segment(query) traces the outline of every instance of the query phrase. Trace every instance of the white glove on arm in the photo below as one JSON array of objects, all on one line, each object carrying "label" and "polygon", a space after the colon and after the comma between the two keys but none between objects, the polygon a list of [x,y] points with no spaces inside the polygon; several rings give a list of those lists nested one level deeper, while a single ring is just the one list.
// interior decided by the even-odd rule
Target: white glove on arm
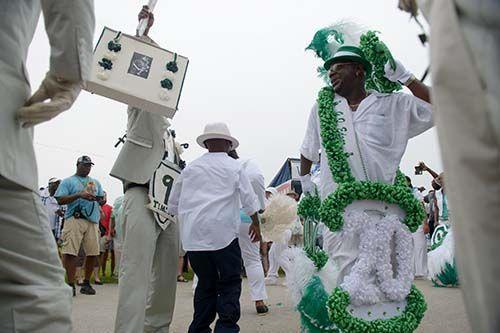
[{"label": "white glove on arm", "polygon": [[300,176],[301,185],[303,193],[313,193],[315,188],[315,184],[312,182],[310,173],[306,175]]},{"label": "white glove on arm", "polygon": [[403,84],[405,84],[411,77],[412,79],[413,74],[406,69],[402,64],[402,63],[397,60],[395,60],[396,65],[396,69],[392,69],[390,62],[386,63],[384,68],[385,72],[385,77],[389,80],[393,82],[399,82]]},{"label": "white glove on arm", "polygon": [[[47,73],[39,88],[24,105],[17,112],[17,118],[23,127],[30,127],[52,119],[64,111],[69,109],[72,105],[81,91],[80,82],[73,82],[60,79],[49,73]],[[51,101],[45,102],[47,100]]]}]

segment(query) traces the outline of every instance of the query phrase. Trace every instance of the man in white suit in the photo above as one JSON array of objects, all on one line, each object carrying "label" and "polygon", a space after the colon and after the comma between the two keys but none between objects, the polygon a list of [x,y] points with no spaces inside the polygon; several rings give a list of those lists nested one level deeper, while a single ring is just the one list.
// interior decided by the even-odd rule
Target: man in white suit
[{"label": "man in white suit", "polygon": [[[497,255],[500,249],[500,230],[497,225],[500,211],[500,0],[419,0],[419,4],[430,25],[430,53],[433,83],[432,88],[433,103],[436,107],[436,121],[441,147],[449,203],[453,210],[453,225],[458,271],[473,332],[498,332],[500,328],[500,287],[497,280],[500,264]],[[400,1],[400,8],[406,10],[410,7],[417,8],[414,1]]]},{"label": "man in white suit", "polygon": [[[64,271],[59,260],[54,239],[50,230],[47,216],[37,194],[38,186],[37,170],[33,144],[33,126],[50,119],[70,108],[80,91],[80,83],[88,77],[92,54],[92,40],[94,28],[93,0],[68,1],[54,0],[8,0],[2,2],[0,18],[0,98],[2,102],[0,106],[0,198],[0,279],[0,332],[71,332],[71,290],[64,282]],[[25,66],[28,49],[34,34],[41,11],[44,15],[45,26],[51,46],[50,68],[40,88],[30,97],[30,87]]]},{"label": "man in white suit", "polygon": [[[128,112],[127,139],[109,175],[122,180],[124,187],[124,197],[122,205],[122,250],[119,275],[119,294],[115,328],[116,333],[156,332],[167,333],[172,320],[175,301],[177,269],[179,246],[179,237],[176,223],[170,223],[164,230],[157,222],[152,210],[145,206],[150,202],[148,196],[149,182],[164,157],[171,162],[176,162],[175,148],[168,151],[167,157],[164,138],[172,142],[171,134],[167,130],[169,123],[166,117],[129,106]],[[154,43],[147,35],[153,19],[146,6],[139,14],[139,19],[149,18],[149,25],[141,39],[149,43]]]}]

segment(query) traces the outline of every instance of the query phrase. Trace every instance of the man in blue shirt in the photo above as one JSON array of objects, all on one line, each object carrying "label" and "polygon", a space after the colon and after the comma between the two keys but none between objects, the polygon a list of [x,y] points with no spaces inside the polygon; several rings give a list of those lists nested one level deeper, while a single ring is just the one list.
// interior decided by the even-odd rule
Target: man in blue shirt
[{"label": "man in blue shirt", "polygon": [[73,296],[76,296],[76,290],[74,282],[75,277],[76,263],[79,249],[82,245],[87,257],[85,265],[85,278],[84,283],[80,291],[83,294],[94,295],[95,291],[90,284],[90,279],[96,259],[99,254],[99,226],[100,212],[99,205],[104,203],[104,194],[100,183],[96,180],[88,176],[91,170],[93,164],[89,156],[81,156],[77,161],[77,169],[76,174],[63,180],[59,186],[55,195],[56,199],[60,205],[67,204],[67,209],[65,215],[65,223],[61,238],[63,242],[62,245],[62,252],[64,256],[64,263],[68,278],[68,284],[73,288]]}]

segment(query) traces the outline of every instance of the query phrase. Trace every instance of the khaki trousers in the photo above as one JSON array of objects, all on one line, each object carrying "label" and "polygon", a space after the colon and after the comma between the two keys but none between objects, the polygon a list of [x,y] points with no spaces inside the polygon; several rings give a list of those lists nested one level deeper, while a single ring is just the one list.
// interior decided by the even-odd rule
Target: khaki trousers
[{"label": "khaki trousers", "polygon": [[119,297],[115,328],[115,333],[125,333],[156,332],[167,333],[172,320],[175,302],[177,269],[179,248],[179,241],[177,225],[172,223],[164,231],[159,227],[154,218],[152,211],[146,208],[148,197],[146,188],[135,187],[128,190],[125,194],[123,204],[124,221],[123,226],[123,238],[119,277]]},{"label": "khaki trousers", "polygon": [[[453,217],[453,230],[455,237],[457,265],[473,332],[500,332],[500,262],[497,257],[500,250],[500,79],[500,6],[493,0],[469,1],[435,0],[431,9],[431,65],[433,73],[433,86],[432,99],[436,109],[435,115],[444,163],[446,188]],[[485,10],[490,4],[490,9],[480,15],[491,17],[488,26],[485,20],[474,20],[470,12]]]},{"label": "khaki trousers", "polygon": [[32,191],[18,185],[0,176],[0,332],[48,332],[71,332],[71,315],[72,299],[71,288],[64,283],[64,272],[57,251],[56,243],[49,227],[48,219],[44,208],[38,195]]}]

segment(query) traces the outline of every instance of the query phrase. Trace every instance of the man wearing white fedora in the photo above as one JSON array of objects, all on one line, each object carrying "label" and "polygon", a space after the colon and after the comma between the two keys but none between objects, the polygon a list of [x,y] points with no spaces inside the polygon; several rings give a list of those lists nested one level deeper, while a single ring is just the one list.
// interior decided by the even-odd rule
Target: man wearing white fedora
[{"label": "man wearing white fedora", "polygon": [[239,299],[241,292],[241,252],[238,241],[240,214],[240,208],[253,219],[248,232],[253,242],[260,241],[260,229],[258,217],[259,204],[248,177],[244,171],[242,164],[228,156],[229,151],[238,147],[238,140],[232,137],[226,124],[222,123],[213,123],[206,126],[203,134],[196,139],[201,147],[208,149],[207,153],[190,163],[176,180],[168,201],[168,211],[182,220],[181,235],[182,242],[187,253],[193,269],[199,280],[194,297],[194,315],[188,333],[202,333],[211,332],[210,325],[218,314],[215,329],[216,333],[239,332],[238,322],[240,315]]}]

